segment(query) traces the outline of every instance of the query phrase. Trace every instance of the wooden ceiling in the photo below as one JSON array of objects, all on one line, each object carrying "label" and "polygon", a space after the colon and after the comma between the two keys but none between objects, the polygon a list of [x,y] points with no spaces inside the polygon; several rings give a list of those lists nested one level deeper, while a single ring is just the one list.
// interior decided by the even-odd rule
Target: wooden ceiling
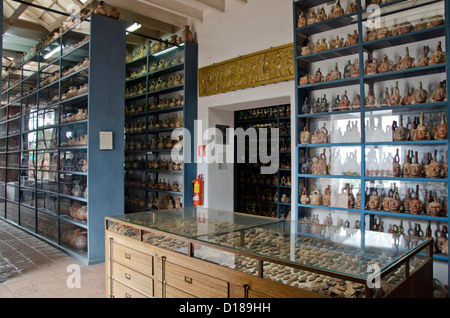
[{"label": "wooden ceiling", "polygon": [[[66,15],[58,14],[58,12],[69,13],[75,8],[82,8],[89,9],[98,7],[99,0],[3,0],[3,39],[4,57],[13,58],[19,52],[27,53],[40,40],[56,29],[67,19]],[[120,19],[126,22],[127,26],[137,22],[143,26],[136,33],[155,38],[163,38],[181,31],[187,25],[195,21],[202,22],[206,10],[213,10],[220,13],[224,13],[226,9],[226,2],[235,2],[245,5],[248,0],[104,0],[104,6],[109,13],[111,6],[117,7],[120,14]],[[139,44],[144,39],[130,33],[127,38],[128,44]],[[44,10],[40,8],[51,9]]]}]

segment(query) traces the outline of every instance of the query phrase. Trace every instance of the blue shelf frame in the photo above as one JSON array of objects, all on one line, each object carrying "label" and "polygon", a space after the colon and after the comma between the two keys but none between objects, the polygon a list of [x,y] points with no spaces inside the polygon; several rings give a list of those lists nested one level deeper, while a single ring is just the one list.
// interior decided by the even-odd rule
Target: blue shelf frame
[{"label": "blue shelf frame", "polygon": [[[194,134],[195,130],[195,121],[198,117],[197,111],[198,105],[197,94],[198,88],[198,47],[197,43],[185,42],[178,45],[178,48],[167,50],[167,54],[172,54],[179,50],[183,52],[184,63],[177,64],[157,71],[149,71],[141,75],[125,81],[125,84],[131,86],[135,83],[142,82],[148,89],[151,79],[180,71],[184,72],[184,83],[169,88],[147,91],[139,95],[125,98],[125,105],[138,100],[145,100],[145,107],[144,111],[137,114],[127,114],[125,117],[125,122],[131,121],[136,118],[141,117],[148,123],[151,116],[158,116],[163,114],[183,112],[183,126],[178,128],[186,128],[191,134],[191,145],[183,145],[190,148],[190,158],[185,157],[189,154],[185,154],[183,150],[184,157],[183,170],[173,170],[149,169],[147,166],[148,157],[149,153],[161,154],[170,154],[171,150],[150,150],[148,142],[150,136],[157,136],[161,133],[173,132],[176,128],[171,128],[148,130],[148,129],[138,133],[125,133],[125,137],[130,136],[143,136],[146,141],[144,145],[145,149],[133,151],[125,151],[125,155],[140,154],[145,158],[146,166],[142,169],[126,169],[125,172],[142,171],[145,175],[145,187],[139,188],[125,186],[125,192],[129,191],[141,191],[145,193],[145,206],[135,206],[125,203],[125,213],[130,213],[140,211],[154,211],[154,209],[147,207],[150,200],[149,193],[166,194],[172,195],[176,198],[181,196],[182,200],[183,206],[193,206],[193,191],[192,182],[197,176],[197,166],[195,162]],[[161,174],[171,174],[175,176],[181,176],[183,188],[183,192],[177,192],[164,190],[152,189],[148,187],[148,173],[154,174],[157,180]],[[184,102],[182,106],[169,107],[161,109],[150,110],[151,99],[163,95],[174,92],[178,92],[184,96]],[[143,57],[132,61],[126,64],[127,72],[132,72],[133,69],[138,69],[144,65],[148,71],[155,60],[156,56],[147,50],[147,54]],[[164,50],[156,53],[159,56],[164,57]]]},{"label": "blue shelf frame", "polygon": [[[35,182],[30,187],[19,184],[16,189],[34,192],[34,206],[23,202],[20,197],[12,201],[6,200],[6,193],[2,191],[4,212],[0,217],[7,222],[37,237],[83,262],[89,264],[104,262],[104,217],[123,214],[124,193],[123,188],[123,151],[124,147],[123,140],[124,106],[122,102],[125,94],[124,83],[125,72],[122,66],[125,58],[125,23],[101,16],[92,14],[79,22],[17,67],[15,71],[20,72],[20,81],[3,91],[9,103],[1,108],[9,111],[12,106],[20,109],[20,116],[14,119],[20,123],[20,132],[14,135],[21,139],[30,133],[38,134],[48,129],[56,129],[57,135],[61,134],[59,128],[71,125],[85,125],[88,133],[87,145],[79,147],[61,147],[59,137],[56,138],[58,146],[47,148],[22,149],[15,152],[19,161],[21,152],[26,157],[39,153],[55,153],[59,156],[69,150],[85,150],[89,173],[65,171],[58,161],[57,170],[51,171],[57,175],[56,187],[52,190],[44,189]],[[87,179],[87,198],[60,193],[60,175],[69,174]],[[87,231],[87,251],[80,251],[68,246],[62,239],[63,228],[67,223]],[[86,222],[78,221],[60,212],[60,202],[63,198],[86,203],[88,212]],[[60,113],[63,107],[80,102],[87,106],[89,119],[70,123],[60,123]],[[87,72],[88,93],[64,100],[60,98],[67,86],[62,82],[73,81],[81,72]],[[89,41],[67,52],[63,52],[63,42],[70,37],[75,35],[74,28],[84,21],[89,22]],[[58,67],[59,78],[53,83],[40,87],[40,75],[47,71],[50,65]],[[113,135],[113,151],[103,151],[99,149],[99,131],[111,131]],[[62,76],[62,67],[82,61],[81,56],[89,58],[89,67],[81,69],[66,76]],[[37,118],[48,110],[55,111],[58,124],[39,127]],[[38,206],[38,195],[48,195],[56,198],[56,212]],[[57,232],[50,235],[42,232],[39,225],[43,217],[51,218]],[[48,65],[42,66],[44,52],[50,48],[60,48],[60,54]],[[17,169],[21,173],[33,173],[32,181],[38,179],[37,173],[45,170],[20,165]],[[30,76],[25,76],[23,68],[30,61],[38,62],[38,70]],[[34,212],[32,228],[23,221],[21,215],[27,215]],[[57,102],[50,102],[48,93],[51,88],[59,97]],[[20,97],[12,102],[9,97],[16,88],[21,91]],[[27,95],[22,94],[22,90],[31,85],[35,86],[37,90]],[[34,117],[35,127],[22,127],[30,118]],[[8,202],[18,207],[17,211],[8,211]],[[38,106],[34,111],[24,111],[29,104]],[[14,136],[7,133],[3,139],[7,140]],[[8,215],[13,213],[17,215],[13,220]],[[6,167],[5,172],[13,169]],[[7,79],[1,79],[9,82],[9,74]],[[12,153],[6,149],[5,154]],[[85,37],[81,34],[76,37]],[[111,77],[116,79],[110,82]]]},{"label": "blue shelf frame", "polygon": [[[354,144],[329,144],[301,145],[299,138],[300,133],[304,127],[299,122],[320,116],[324,116],[355,113],[360,113],[361,123],[361,143],[355,145],[364,150],[367,146],[384,145],[444,145],[449,147],[449,140],[439,141],[435,140],[415,142],[366,142],[365,129],[366,114],[386,111],[402,113],[406,110],[440,110],[450,114],[450,104],[448,100],[444,102],[386,107],[364,107],[365,85],[372,85],[377,82],[435,74],[445,74],[447,93],[450,89],[448,71],[450,59],[450,0],[443,0],[445,7],[445,24],[431,28],[367,42],[362,39],[363,29],[363,14],[367,12],[362,6],[361,0],[357,0],[357,12],[299,28],[297,26],[297,19],[300,12],[327,3],[327,0],[293,0],[293,7],[295,62],[295,71],[296,91],[295,89],[297,127],[296,138],[297,149],[295,160],[296,189],[299,189],[299,178],[340,178],[345,179],[352,178],[360,180],[362,186],[368,181],[375,181],[379,180],[390,181],[433,182],[442,182],[447,184],[447,193],[450,193],[450,178],[437,179],[417,178],[370,177],[365,175],[365,151],[361,151],[361,177],[336,176],[330,175],[325,176],[302,174],[298,172],[300,161],[300,151],[314,147],[341,146]],[[440,37],[445,37],[446,64],[434,65],[371,75],[364,75],[364,54],[381,49]],[[361,98],[361,108],[353,110],[303,114],[301,110],[305,97],[308,97],[309,92],[329,88],[349,86],[347,85],[358,85]],[[346,56],[355,54],[359,60],[360,76],[355,78],[347,78],[330,82],[299,85],[300,78],[309,72],[306,69],[310,63]],[[310,35],[345,26],[350,25],[357,25],[357,30],[360,37],[357,45],[301,56],[301,48],[306,38]],[[436,217],[379,211],[369,211],[364,208],[366,204],[364,195],[361,195],[361,209],[341,209],[343,210],[360,214],[360,225],[363,230],[366,226],[364,217],[369,216],[369,229],[375,216],[404,217],[410,220],[423,220],[444,223],[450,228],[450,217]],[[299,193],[291,199],[297,208],[295,219],[299,219],[304,216],[303,209],[316,208],[327,210],[342,210],[337,208],[299,204]],[[434,254],[434,259],[449,262],[449,256]],[[380,6],[382,10],[386,7],[406,1],[398,0]],[[311,68],[310,72],[314,73],[316,70]],[[429,3],[436,3],[441,1],[437,0]],[[450,278],[450,265],[448,274]],[[398,10],[389,13],[400,12]],[[351,21],[354,17],[357,21]],[[415,7],[424,6],[420,4]]]}]

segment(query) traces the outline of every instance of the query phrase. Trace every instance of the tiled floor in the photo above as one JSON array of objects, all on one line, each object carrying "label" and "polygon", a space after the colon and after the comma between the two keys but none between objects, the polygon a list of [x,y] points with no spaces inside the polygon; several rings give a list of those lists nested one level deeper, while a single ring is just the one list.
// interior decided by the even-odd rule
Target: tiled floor
[{"label": "tiled floor", "polygon": [[[104,263],[93,265],[87,265],[36,238],[0,219],[0,298],[105,298],[105,290]],[[79,286],[72,286],[79,282]]]}]

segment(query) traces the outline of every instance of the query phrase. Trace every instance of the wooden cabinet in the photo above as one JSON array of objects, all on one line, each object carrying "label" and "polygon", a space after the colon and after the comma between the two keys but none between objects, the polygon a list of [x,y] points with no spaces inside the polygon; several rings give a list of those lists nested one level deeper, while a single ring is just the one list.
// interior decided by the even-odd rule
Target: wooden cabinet
[{"label": "wooden cabinet", "polygon": [[[322,228],[325,234],[319,234],[317,224],[311,224],[201,208],[196,207],[172,210],[128,214],[105,218],[106,272],[106,297],[202,298],[261,298],[378,297],[431,297],[433,287],[432,240],[405,236],[399,237],[371,231],[352,230],[336,227]],[[379,272],[368,273],[369,266],[379,266]],[[358,235],[364,237],[364,241],[357,242]],[[373,242],[384,241],[381,247]],[[392,240],[390,249],[386,244]],[[374,279],[376,283],[367,284]]]}]

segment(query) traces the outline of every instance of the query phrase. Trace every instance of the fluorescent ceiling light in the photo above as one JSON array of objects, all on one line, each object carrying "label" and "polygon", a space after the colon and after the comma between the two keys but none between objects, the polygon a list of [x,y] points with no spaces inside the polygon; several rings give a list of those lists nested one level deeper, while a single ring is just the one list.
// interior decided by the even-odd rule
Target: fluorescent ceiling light
[{"label": "fluorescent ceiling light", "polygon": [[180,43],[179,46],[174,46],[158,52],[153,54],[153,56],[157,57],[158,56],[164,54],[165,54],[178,48],[179,47],[183,46],[184,44],[185,43]]},{"label": "fluorescent ceiling light", "polygon": [[58,47],[56,48],[44,56],[44,59],[48,59],[50,57],[54,55],[58,52],[60,51],[60,47]]},{"label": "fluorescent ceiling light", "polygon": [[141,24],[137,23],[134,23],[134,24],[127,28],[126,31],[131,32],[133,32],[140,28],[141,28]]}]

